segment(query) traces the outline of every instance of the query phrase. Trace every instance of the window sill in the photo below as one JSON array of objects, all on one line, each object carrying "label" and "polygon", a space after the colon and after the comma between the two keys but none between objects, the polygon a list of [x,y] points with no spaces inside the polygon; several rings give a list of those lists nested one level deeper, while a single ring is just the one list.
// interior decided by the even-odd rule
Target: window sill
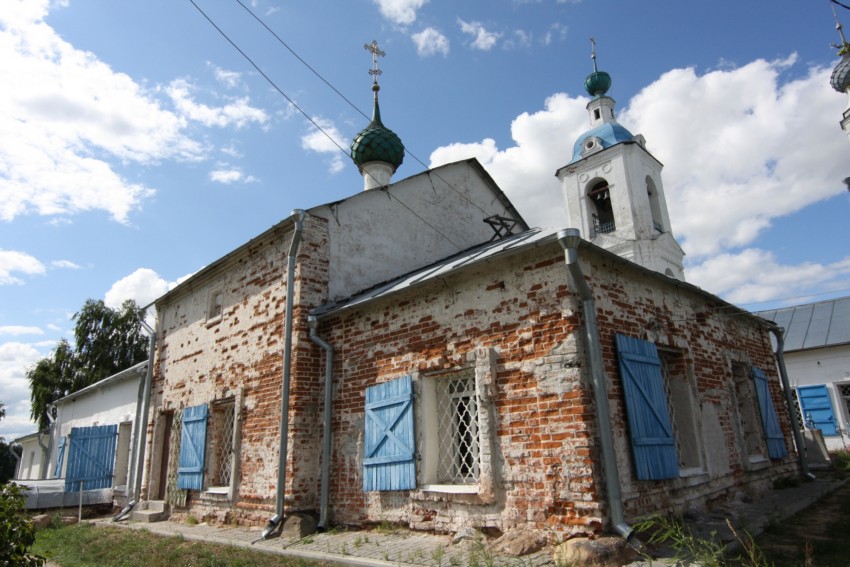
[{"label": "window sill", "polygon": [[760,470],[769,467],[771,463],[769,459],[761,455],[749,457],[748,461],[749,465],[749,470]]},{"label": "window sill", "polygon": [[226,501],[230,499],[229,495],[230,491],[229,487],[223,486],[212,486],[214,487],[209,487],[200,494],[203,499],[208,499],[218,501]]},{"label": "window sill", "polygon": [[434,492],[454,494],[478,494],[479,490],[479,485],[463,485],[441,484],[430,484],[421,486],[421,490],[425,492]]}]

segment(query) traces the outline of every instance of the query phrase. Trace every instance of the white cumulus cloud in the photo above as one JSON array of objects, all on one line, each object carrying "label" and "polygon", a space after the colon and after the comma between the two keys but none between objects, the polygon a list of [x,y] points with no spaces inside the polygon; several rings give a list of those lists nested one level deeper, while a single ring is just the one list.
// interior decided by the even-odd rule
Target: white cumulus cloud
[{"label": "white cumulus cloud", "polygon": [[398,25],[408,25],[413,23],[417,17],[417,11],[430,0],[372,0],[378,6],[383,17]]},{"label": "white cumulus cloud", "polygon": [[[846,177],[846,137],[836,124],[846,101],[829,87],[830,69],[817,67],[803,68],[794,56],[775,61],[757,60],[739,67],[727,67],[701,74],[690,68],[671,70],[655,80],[624,105],[619,105],[618,121],[634,134],[644,134],[648,150],[665,165],[662,176],[674,233],[686,252],[686,278],[707,289],[741,303],[780,297],[815,286],[828,290],[848,287],[847,259],[828,264],[784,265],[767,253],[751,246],[774,220],[846,192],[840,180]],[[437,148],[431,155],[431,165],[477,156],[532,226],[566,226],[566,216],[560,187],[553,173],[571,160],[573,142],[589,127],[585,96],[550,95],[541,111],[519,115],[511,124],[512,145],[500,149],[491,138]]]},{"label": "white cumulus cloud", "polygon": [[475,49],[486,51],[491,50],[496,44],[501,34],[489,31],[478,21],[467,22],[459,18],[457,20],[462,32],[472,37],[472,41],[470,45]]},{"label": "white cumulus cloud", "polygon": [[0,285],[8,285],[12,284],[17,285],[23,284],[24,280],[13,274],[17,273],[25,275],[40,275],[45,273],[46,269],[44,265],[34,257],[23,252],[17,251],[0,249]]},{"label": "white cumulus cloud", "polygon": [[330,173],[337,173],[343,169],[346,163],[344,150],[349,147],[350,143],[332,121],[318,117],[315,122],[318,127],[311,125],[309,131],[301,137],[301,145],[303,149],[318,153],[327,154],[330,158],[329,167]]},{"label": "white cumulus cloud", "polygon": [[428,27],[420,32],[416,33],[411,36],[417,49],[417,53],[423,57],[431,56],[439,54],[447,56],[450,50],[450,43],[447,37],[433,27]]},{"label": "white cumulus cloud", "polygon": [[160,276],[153,270],[146,268],[139,268],[131,274],[114,283],[104,296],[104,302],[108,307],[115,308],[120,307],[123,302],[129,299],[133,300],[142,307],[147,305],[176,286],[179,282],[169,282]]}]

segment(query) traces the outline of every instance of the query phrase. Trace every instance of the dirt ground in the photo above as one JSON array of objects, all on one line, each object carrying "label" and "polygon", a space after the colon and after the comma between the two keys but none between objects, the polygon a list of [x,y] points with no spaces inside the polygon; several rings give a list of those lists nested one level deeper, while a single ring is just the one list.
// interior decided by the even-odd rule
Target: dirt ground
[{"label": "dirt ground", "polygon": [[850,567],[850,483],[846,483],[836,490],[805,510],[781,522],[776,522],[768,525],[765,531],[756,541],[757,545],[764,553],[769,565],[778,567],[793,566],[816,567]]}]

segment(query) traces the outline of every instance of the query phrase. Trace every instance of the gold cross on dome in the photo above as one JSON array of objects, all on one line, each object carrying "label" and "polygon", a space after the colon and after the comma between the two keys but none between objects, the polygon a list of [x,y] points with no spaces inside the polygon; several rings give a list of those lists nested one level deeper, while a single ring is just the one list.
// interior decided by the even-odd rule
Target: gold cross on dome
[{"label": "gold cross on dome", "polygon": [[369,70],[369,74],[373,76],[375,84],[377,82],[377,77],[383,73],[378,66],[378,57],[382,57],[386,55],[385,52],[380,49],[376,40],[372,40],[371,44],[364,44],[364,49],[368,50],[372,55],[372,69]]}]

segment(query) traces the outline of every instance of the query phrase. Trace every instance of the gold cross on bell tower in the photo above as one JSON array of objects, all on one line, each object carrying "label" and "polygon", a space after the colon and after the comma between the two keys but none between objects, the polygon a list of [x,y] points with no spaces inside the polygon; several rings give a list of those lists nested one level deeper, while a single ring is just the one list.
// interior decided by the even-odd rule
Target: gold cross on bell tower
[{"label": "gold cross on bell tower", "polygon": [[377,84],[377,77],[383,73],[378,66],[378,57],[382,57],[386,55],[385,52],[380,49],[376,40],[374,40],[369,44],[364,44],[364,49],[368,50],[372,55],[372,67],[369,71],[369,74],[373,76],[374,83]]}]

